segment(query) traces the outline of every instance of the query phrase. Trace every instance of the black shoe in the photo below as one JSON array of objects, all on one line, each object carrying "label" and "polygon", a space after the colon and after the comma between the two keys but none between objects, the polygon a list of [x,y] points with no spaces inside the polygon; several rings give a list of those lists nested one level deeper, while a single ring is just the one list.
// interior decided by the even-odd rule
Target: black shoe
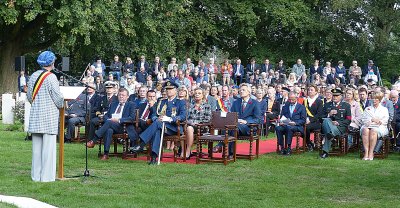
[{"label": "black shoe", "polygon": [[291,148],[289,146],[286,151],[286,155],[289,156],[291,155]]},{"label": "black shoe", "polygon": [[158,157],[152,156],[151,159],[148,164],[151,165],[156,165],[157,164],[157,160],[155,159]]},{"label": "black shoe", "polygon": [[309,143],[307,146],[309,152],[312,152],[314,149],[314,144],[313,143]]},{"label": "black shoe", "polygon": [[178,148],[177,154],[180,155],[181,155],[182,151],[182,147],[180,145]]},{"label": "black shoe", "polygon": [[324,159],[328,157],[329,156],[327,152],[324,151],[320,156],[320,158]]},{"label": "black shoe", "polygon": [[71,140],[69,139],[64,139],[64,143],[71,143]]},{"label": "black shoe", "polygon": [[280,154],[282,155],[286,155],[286,149],[282,147],[281,146]]},{"label": "black shoe", "polygon": [[138,145],[134,146],[129,148],[129,149],[131,153],[138,153],[143,151],[144,146],[142,145]]}]

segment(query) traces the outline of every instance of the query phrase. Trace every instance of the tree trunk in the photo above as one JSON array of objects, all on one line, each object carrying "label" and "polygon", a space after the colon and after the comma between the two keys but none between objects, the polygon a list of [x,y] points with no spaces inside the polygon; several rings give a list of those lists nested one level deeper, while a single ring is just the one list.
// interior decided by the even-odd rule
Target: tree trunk
[{"label": "tree trunk", "polygon": [[17,42],[9,42],[4,44],[4,46],[0,47],[0,93],[2,94],[6,92],[10,92],[14,93],[18,92],[18,78],[19,72],[15,72],[15,57],[19,56],[21,55],[21,51],[20,44]]}]

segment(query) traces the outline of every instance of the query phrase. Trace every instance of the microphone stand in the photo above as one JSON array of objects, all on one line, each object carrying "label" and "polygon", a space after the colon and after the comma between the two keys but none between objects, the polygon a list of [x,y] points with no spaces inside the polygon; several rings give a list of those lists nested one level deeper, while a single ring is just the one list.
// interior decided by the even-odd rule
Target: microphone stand
[{"label": "microphone stand", "polygon": [[[87,118],[90,118],[88,106],[88,91],[87,93],[88,88],[94,89],[95,91],[97,90],[93,87],[88,85],[88,84],[81,81],[72,76],[61,71],[56,68],[55,68],[52,70],[64,76],[64,80],[66,78],[68,78],[82,85],[86,88],[85,91],[85,109],[86,113],[85,118],[85,141],[87,144],[88,140],[88,136],[87,132],[88,120]],[[85,169],[83,175],[85,178],[91,176],[89,171],[88,168],[88,148],[85,144]],[[81,175],[79,175],[77,176],[70,177],[72,178],[81,177]]]}]

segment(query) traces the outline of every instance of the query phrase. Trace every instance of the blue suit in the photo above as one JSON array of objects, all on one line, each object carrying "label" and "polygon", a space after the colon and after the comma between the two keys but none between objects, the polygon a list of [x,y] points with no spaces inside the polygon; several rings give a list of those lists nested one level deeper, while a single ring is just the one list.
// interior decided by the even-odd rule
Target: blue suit
[{"label": "blue suit", "polygon": [[261,69],[260,73],[264,72],[268,73],[270,71],[268,70],[274,69],[273,65],[272,64],[268,64],[268,66],[264,63],[262,64],[261,65]]},{"label": "blue suit", "polygon": [[[240,85],[242,82],[243,78],[245,75],[244,69],[243,65],[237,66],[239,65],[235,64],[233,66],[233,71],[234,81],[236,85]],[[236,74],[239,70],[240,76],[236,76]]]},{"label": "blue suit", "polygon": [[[165,128],[164,134],[169,135],[176,134],[178,128],[176,124],[177,121],[186,121],[186,105],[185,101],[177,99],[177,96],[173,100],[169,101],[166,99],[160,100],[161,103],[157,103],[155,107],[156,107],[156,112],[158,104],[160,104],[158,109],[161,111],[165,105],[166,107],[165,115],[172,118],[172,122],[165,122]],[[145,131],[140,134],[140,137],[145,144],[152,142],[152,150],[155,155],[158,155],[160,147],[161,135],[162,125],[162,121],[158,120],[157,112],[151,118],[153,122]],[[183,132],[182,126],[180,126],[180,131]]]},{"label": "blue suit", "polygon": [[292,113],[290,111],[289,105],[290,106],[289,102],[286,102],[284,106],[282,107],[282,111],[281,115],[284,116],[294,122],[295,122],[295,125],[281,125],[276,127],[276,131],[278,142],[278,143],[282,148],[284,145],[283,140],[283,136],[285,133],[285,137],[286,143],[290,148],[292,141],[292,137],[294,132],[301,132],[304,136],[304,125],[306,121],[306,110],[304,106],[298,103],[296,103],[296,105]]},{"label": "blue suit", "polygon": [[[123,122],[133,122],[136,117],[136,108],[134,103],[128,101],[124,105],[121,118],[119,123],[111,121],[112,115],[116,112],[118,107],[120,103],[118,102],[111,103],[111,105],[104,117],[105,122],[102,127],[95,132],[96,137],[100,138],[105,136],[104,147],[104,152],[106,155],[109,151],[112,139],[112,135],[116,133],[123,133]],[[137,138],[137,134],[134,128],[134,125],[127,125],[127,130],[128,136],[130,139],[132,145]]]},{"label": "blue suit", "polygon": [[[241,119],[245,120],[250,124],[261,124],[262,118],[262,114],[260,110],[260,107],[256,100],[250,98],[247,103],[244,109],[242,109],[242,98],[238,98],[240,99],[235,100],[231,108],[231,112],[238,112],[238,118]],[[250,135],[250,128],[245,124],[238,124],[239,134],[242,135]]]}]

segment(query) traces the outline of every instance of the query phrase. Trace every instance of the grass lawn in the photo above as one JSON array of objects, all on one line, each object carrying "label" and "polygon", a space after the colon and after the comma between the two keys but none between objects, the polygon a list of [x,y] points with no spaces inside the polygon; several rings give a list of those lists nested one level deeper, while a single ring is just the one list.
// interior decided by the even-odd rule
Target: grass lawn
[{"label": "grass lawn", "polygon": [[[108,161],[100,161],[97,157],[97,148],[89,150],[89,168],[91,175],[97,176],[86,179],[81,178],[76,180],[59,181],[52,183],[40,183],[32,182],[30,178],[31,158],[31,141],[24,141],[25,134],[21,132],[12,132],[4,131],[4,125],[0,125],[0,194],[7,195],[31,197],[59,207],[290,207],[398,207],[400,203],[399,188],[400,156],[396,154],[390,154],[389,158],[384,160],[364,161],[360,160],[357,154],[350,154],[344,157],[334,158],[329,158],[325,160],[317,159],[317,152],[287,157],[280,156],[275,153],[264,155],[259,159],[254,161],[242,160],[227,166],[220,164],[203,164],[199,165],[170,163],[157,166],[149,166],[143,161],[125,161],[119,158],[112,158]],[[65,176],[83,175],[85,153],[83,144],[65,144]]]}]

